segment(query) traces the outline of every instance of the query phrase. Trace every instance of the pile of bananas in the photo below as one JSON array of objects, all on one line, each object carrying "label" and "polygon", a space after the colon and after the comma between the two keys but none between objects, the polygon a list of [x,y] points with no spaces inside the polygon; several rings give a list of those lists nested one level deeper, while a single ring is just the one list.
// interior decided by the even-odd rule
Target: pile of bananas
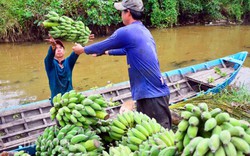
[{"label": "pile of bananas", "polygon": [[75,21],[72,19],[66,16],[59,16],[56,12],[52,11],[48,11],[50,12],[46,15],[44,16],[47,18],[43,23],[43,25],[44,27],[49,29],[49,31],[50,35],[54,38],[60,38],[64,39],[68,41],[76,42],[85,45],[89,40],[89,36],[91,32],[89,28],[81,21]]},{"label": "pile of bananas", "polygon": [[[49,155],[57,155],[55,154],[68,155],[74,151],[74,154],[87,151],[89,156],[88,146],[79,142],[87,142],[86,138],[93,141],[88,143],[96,152],[100,152],[102,150],[102,155],[113,155],[140,156],[154,155],[157,156],[172,156],[176,154],[177,149],[174,144],[174,133],[172,130],[168,130],[164,128],[153,119],[142,113],[129,111],[122,114],[118,114],[114,119],[100,120],[95,124],[89,125],[88,129],[83,123],[80,127],[75,123],[68,123],[64,120],[65,124],[60,131],[58,128],[46,129],[42,137],[38,138],[37,143],[37,150],[38,154],[44,152]],[[69,105],[63,104],[67,101],[74,101],[78,104],[80,100],[80,105],[86,106],[88,104],[92,101],[91,103],[97,99],[103,99],[96,95],[91,95],[87,97],[77,93],[73,90],[68,93],[67,98],[63,95],[58,94],[53,101],[58,113],[54,114],[53,116],[58,119],[57,115],[62,108],[63,114],[59,116],[63,118],[62,119],[68,115],[64,114],[70,112],[64,112],[64,107]],[[71,94],[75,93],[77,98],[72,99]],[[98,139],[94,143],[93,139]],[[90,127],[93,131],[89,131]],[[102,144],[101,148],[98,144]],[[54,134],[50,131],[56,132]],[[48,146],[52,144],[55,146]],[[107,150],[105,152],[103,147]],[[69,111],[73,113],[73,110]],[[79,143],[83,146],[78,145]],[[67,99],[66,101],[62,99]]]},{"label": "pile of bananas", "polygon": [[250,124],[246,121],[242,120],[238,120],[232,117],[227,113],[218,108],[209,111],[208,107],[206,103],[199,103],[198,106],[191,104],[185,104],[185,111],[180,112],[183,119],[178,125],[178,129],[175,134],[175,144],[181,154],[182,151],[182,156],[197,155],[201,156],[204,155],[217,155],[221,156],[225,155],[230,156],[238,156],[250,154]]},{"label": "pile of bananas", "polygon": [[96,94],[90,95],[87,97],[84,95],[74,90],[70,90],[72,91],[67,92],[62,95],[60,93],[56,95],[53,99],[53,103],[54,105],[55,106],[50,109],[51,119],[53,120],[56,118],[59,123],[62,127],[69,124],[73,124],[77,126],[88,128],[90,124],[91,125],[95,125],[99,120],[100,119],[105,120],[109,118],[109,114],[105,111],[106,106],[107,108],[107,104],[106,102],[100,94]]},{"label": "pile of bananas", "polygon": [[57,155],[70,156],[72,155],[77,156],[81,156],[85,154],[87,154],[90,156],[94,156],[98,155],[104,150],[100,141],[101,140],[99,136],[97,136],[94,132],[89,129],[85,129],[81,127],[78,127],[74,125],[66,125],[60,129],[59,130],[57,126],[54,126],[46,128],[42,135],[37,139],[36,144],[36,154],[37,156],[48,155],[52,156]]},{"label": "pile of bananas", "polygon": [[17,152],[16,153],[15,151],[14,156],[30,156],[30,154],[26,153],[24,153],[26,152],[22,150]]},{"label": "pile of bananas", "polygon": [[116,118],[115,117],[110,125],[110,131],[109,133],[111,138],[115,140],[117,145],[121,145],[129,147],[130,150],[134,152],[134,156],[140,156],[147,155],[153,153],[157,156],[162,150],[164,154],[168,153],[169,156],[174,155],[176,151],[176,147],[174,145],[174,134],[172,130],[168,130],[164,128],[153,119],[150,118],[146,115],[142,113],[129,111],[122,114],[118,114]]}]

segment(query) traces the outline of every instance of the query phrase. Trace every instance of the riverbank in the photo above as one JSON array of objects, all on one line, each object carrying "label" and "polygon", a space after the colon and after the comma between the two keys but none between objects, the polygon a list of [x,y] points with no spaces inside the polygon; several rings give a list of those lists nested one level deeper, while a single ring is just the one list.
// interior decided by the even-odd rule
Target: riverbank
[{"label": "riverbank", "polygon": [[230,86],[235,86],[240,87],[244,86],[249,92],[250,90],[250,68],[246,67],[242,67],[234,80],[231,84]]}]

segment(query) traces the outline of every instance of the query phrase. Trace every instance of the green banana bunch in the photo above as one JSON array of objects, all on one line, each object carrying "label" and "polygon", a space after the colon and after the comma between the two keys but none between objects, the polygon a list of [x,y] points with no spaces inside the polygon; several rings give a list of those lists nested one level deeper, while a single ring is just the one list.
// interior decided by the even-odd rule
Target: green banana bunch
[{"label": "green banana bunch", "polygon": [[175,144],[182,156],[195,155],[217,155],[221,156],[223,155],[228,156],[246,155],[250,153],[250,136],[248,133],[250,125],[249,122],[242,120],[238,120],[232,117],[226,112],[222,112],[222,110],[218,108],[209,111],[208,105],[205,103],[200,103],[196,106],[190,103],[184,106],[185,110],[181,113],[181,117],[184,119],[178,124],[178,128],[175,134]]},{"label": "green banana bunch", "polygon": [[73,154],[77,155],[79,154],[94,153],[98,156],[102,151],[103,149],[101,141],[100,143],[101,137],[97,136],[95,132],[90,130],[91,129],[84,129],[84,128],[73,125],[67,125],[59,129],[58,128],[57,126],[53,126],[45,129],[44,133],[37,139],[36,146],[36,155],[52,155],[50,156],[59,155],[73,155]]},{"label": "green banana bunch", "polygon": [[46,19],[47,20],[43,21],[43,26],[48,29],[49,29],[49,33],[51,34],[53,38],[60,38],[64,39],[68,41],[76,42],[84,45],[88,43],[89,39],[89,34],[90,36],[91,30],[81,21],[75,21],[72,19],[66,16],[59,16],[56,12],[52,11],[49,11],[48,14],[45,15]]},{"label": "green banana bunch", "polygon": [[56,136],[59,131],[58,127],[56,126],[50,126],[52,127],[47,127],[44,131],[42,135],[38,137],[35,144],[36,144],[36,155],[38,156],[46,154],[49,155],[53,155],[52,152],[53,154],[53,149],[55,148],[57,144],[56,142],[58,142]]},{"label": "green banana bunch", "polygon": [[105,111],[106,106],[106,102],[100,94],[95,94],[87,96],[75,91],[76,90],[72,90],[70,91],[63,94],[63,95],[59,93],[53,99],[54,105],[55,106],[50,109],[51,118],[52,120],[56,119],[62,127],[69,124],[75,124],[76,126],[85,127],[89,127],[89,125],[95,125],[100,120],[106,120],[109,118],[109,114]]},{"label": "green banana bunch", "polygon": [[135,116],[133,112],[126,112],[122,114],[118,114],[116,118],[114,118],[110,126],[110,131],[109,133],[111,138],[113,138],[115,140],[120,140],[125,133],[126,133],[129,128],[134,126],[134,116]]},{"label": "green banana bunch", "polygon": [[[165,148],[174,147],[174,151],[173,156],[174,155],[176,151],[176,147],[174,145],[174,134],[171,129],[170,131],[162,128],[162,131],[158,133],[154,134],[153,135],[148,137],[146,141],[145,139],[138,147],[138,150],[140,154],[138,155],[159,155],[161,151],[167,149]],[[136,144],[133,143],[131,144],[136,146]],[[172,154],[169,153],[169,155],[173,155]],[[132,151],[136,151],[134,150],[132,149]],[[131,145],[130,143],[129,145]],[[165,153],[164,151],[163,153]]]},{"label": "green banana bunch", "polygon": [[[126,146],[132,151],[134,151],[133,155],[158,155],[161,149],[164,149],[168,147],[174,146],[174,138],[175,134],[172,130],[168,130],[164,128],[153,119],[150,118],[146,115],[142,113],[129,111],[122,114],[119,114],[114,118],[109,126],[110,130],[109,134],[112,139],[116,142],[117,146],[121,145]],[[104,152],[103,154],[106,155],[111,153]],[[175,146],[174,150],[170,150],[172,151],[176,151],[176,147]],[[118,152],[117,155],[119,155]]]}]

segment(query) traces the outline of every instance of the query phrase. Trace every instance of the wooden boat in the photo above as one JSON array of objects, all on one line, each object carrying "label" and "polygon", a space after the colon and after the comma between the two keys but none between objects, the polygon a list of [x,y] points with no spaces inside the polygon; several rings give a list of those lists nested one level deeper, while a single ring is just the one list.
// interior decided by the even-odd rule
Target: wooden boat
[{"label": "wooden boat", "polygon": [[[170,103],[171,105],[184,100],[203,94],[211,93],[216,93],[230,84],[239,71],[245,60],[249,52],[239,52],[239,53],[218,59],[195,65],[162,73],[170,89]],[[15,149],[27,149],[32,153],[34,143],[37,137],[43,133],[43,131],[46,127],[55,125],[55,121],[51,121],[49,111],[51,107],[49,100],[45,100],[22,105],[1,109],[0,110],[0,151],[7,151]],[[112,100],[113,101],[122,104],[131,99],[130,85],[129,82],[122,82],[108,87],[104,87],[94,90],[90,90],[82,92],[84,95],[100,94],[108,101]],[[119,111],[120,105],[112,107],[107,108],[107,110],[111,115],[115,115]]]}]

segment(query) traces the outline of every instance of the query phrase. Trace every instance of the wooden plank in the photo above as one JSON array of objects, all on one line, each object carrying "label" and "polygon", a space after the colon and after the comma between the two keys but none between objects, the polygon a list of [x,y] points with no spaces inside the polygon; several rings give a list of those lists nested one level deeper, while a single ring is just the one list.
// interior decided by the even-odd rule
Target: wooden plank
[{"label": "wooden plank", "polygon": [[183,83],[187,82],[187,80],[186,79],[182,79],[180,80],[175,82],[167,83],[168,87],[172,86]]},{"label": "wooden plank", "polygon": [[[0,140],[0,149],[2,149],[4,146],[4,144],[2,140]],[[2,150],[0,150],[0,151],[1,151]]]},{"label": "wooden plank", "polygon": [[[116,91],[116,95],[119,96],[120,96],[120,92],[117,90]],[[123,103],[124,103],[124,100],[123,99],[119,100]],[[131,96],[132,96],[132,95],[131,94]]]},{"label": "wooden plank", "polygon": [[186,83],[178,86],[177,85],[177,84],[173,86],[171,86],[175,89],[170,89],[170,94],[181,91],[184,89],[188,89],[192,91],[193,91],[193,90],[189,83],[187,82],[183,82]]},{"label": "wooden plank", "polygon": [[215,74],[214,69],[210,69],[210,70],[199,71],[199,72],[189,75],[186,77],[193,79],[202,79],[203,77],[208,78],[206,77],[211,76]]},{"label": "wooden plank", "polygon": [[[204,80],[204,81],[207,80],[208,77],[212,77],[216,80],[222,77],[222,76],[214,72],[212,73],[210,74],[212,75],[206,74],[205,76],[205,74],[200,77],[199,79]],[[226,73],[226,75],[231,75],[229,74],[233,73],[234,70],[230,70],[230,68],[221,68],[221,72],[224,73]]]},{"label": "wooden plank", "polygon": [[[170,94],[175,93],[173,92],[177,92],[181,90],[181,88],[178,88],[170,90]],[[181,95],[181,94],[180,93],[180,95]]]},{"label": "wooden plank", "polygon": [[170,103],[169,101],[170,105],[172,103],[176,103],[184,100],[195,96],[197,95],[197,92],[190,92],[183,97],[178,96],[178,97],[173,98],[171,99],[170,97]]},{"label": "wooden plank", "polygon": [[[9,132],[7,128],[5,128],[4,131],[5,135],[9,134]],[[2,121],[2,125],[3,124],[7,123],[5,122],[5,118],[3,117],[1,117]],[[9,137],[7,140],[10,141]],[[1,125],[0,124],[0,126],[1,126]],[[1,130],[1,129],[0,128],[0,130]],[[1,139],[1,141],[2,141],[2,140]]]},{"label": "wooden plank", "polygon": [[44,128],[56,125],[56,122],[55,121],[49,124],[39,126],[29,129],[28,129],[21,131],[13,133],[6,135],[0,137],[0,139],[3,139],[15,136],[17,135],[26,133],[41,129],[45,129]]},{"label": "wooden plank", "polygon": [[0,113],[0,117],[5,116],[6,116],[19,113],[22,112],[23,112],[36,109],[40,108],[51,107],[50,101],[44,100],[45,101],[40,102],[42,101],[32,103],[32,104],[23,105],[21,106],[13,107],[13,109],[7,110],[3,109],[2,113],[1,111]]},{"label": "wooden plank", "polygon": [[23,138],[8,142],[9,143],[5,143],[2,150],[6,150],[12,148],[17,147],[21,145],[27,144],[29,142],[35,142],[38,137],[44,133],[42,132],[40,133],[38,133],[34,135],[32,135],[28,137]]},{"label": "wooden plank", "polygon": [[0,130],[3,129],[7,129],[5,128],[11,127],[13,126],[22,124],[26,122],[30,122],[46,118],[50,117],[50,113],[49,112],[47,113],[41,114],[28,117],[27,117],[23,119],[19,119],[12,122],[0,125]]},{"label": "wooden plank", "polygon": [[[172,93],[176,92],[180,95],[178,96],[182,96],[182,93],[180,92],[181,88],[180,88],[175,85],[172,86],[174,89],[171,90],[170,88],[170,97]],[[177,78],[181,78],[179,80],[175,81],[173,81],[171,77],[167,76],[166,78],[169,82],[170,83],[180,82],[182,79],[183,81],[183,79],[182,75],[178,75]],[[170,85],[169,87],[171,87]]]},{"label": "wooden plank", "polygon": [[[201,71],[191,74],[187,75],[186,77],[192,78],[195,79],[200,79],[205,77],[206,78],[209,76],[213,76],[220,77],[220,75],[214,72],[216,71],[214,69],[210,69],[208,70]],[[227,74],[233,73],[234,71],[234,69],[230,67],[231,68],[220,68],[220,69],[222,73],[225,72]]]},{"label": "wooden plank", "polygon": [[[25,129],[28,129],[27,123],[25,121],[24,125]],[[25,117],[23,111],[21,114],[23,120]],[[27,134],[30,135],[30,133]],[[1,137],[0,136],[0,138],[1,138]]]},{"label": "wooden plank", "polygon": [[[216,73],[215,73],[214,69],[206,70],[207,71],[202,71],[188,75],[189,76],[186,76],[187,79],[204,85],[210,87],[214,87],[218,84],[220,83],[209,83],[208,81],[208,77],[210,77],[214,78],[215,81],[219,82],[223,82],[228,76],[234,72],[234,69],[230,67],[231,68],[220,68],[220,69],[222,73],[226,73],[228,75],[225,77],[223,77]],[[219,80],[220,79],[222,80]]]},{"label": "wooden plank", "polygon": [[209,70],[205,70],[194,72],[196,73],[187,74],[186,77],[196,78],[200,78],[202,76],[207,75],[211,75],[209,74],[214,73],[214,69],[207,69]]},{"label": "wooden plank", "polygon": [[217,86],[218,84],[222,84],[224,81],[225,83],[225,81],[229,76],[228,74],[225,78],[224,76],[222,80],[222,78],[220,79],[215,80],[212,84],[211,82],[212,85]]},{"label": "wooden plank", "polygon": [[[213,68],[211,69],[198,71],[194,73],[188,74],[187,73],[186,77],[195,78],[196,78],[200,79],[205,77],[206,78],[210,76],[219,76],[216,72],[215,74],[215,70]],[[220,72],[224,72],[228,74],[232,72],[232,69],[234,72],[233,68],[218,68],[222,71]]]},{"label": "wooden plank", "polygon": [[121,107],[122,103],[121,105],[114,106],[106,108],[105,110],[108,111],[112,111],[114,109]]},{"label": "wooden plank", "polygon": [[[43,112],[41,108],[39,108],[40,115],[41,114],[43,114]],[[47,122],[45,118],[43,118],[44,125],[45,124],[47,124]]]},{"label": "wooden plank", "polygon": [[131,97],[132,99],[132,95],[131,92],[130,92],[123,94],[112,98],[112,99],[114,102],[120,100],[124,99],[129,98]]}]

